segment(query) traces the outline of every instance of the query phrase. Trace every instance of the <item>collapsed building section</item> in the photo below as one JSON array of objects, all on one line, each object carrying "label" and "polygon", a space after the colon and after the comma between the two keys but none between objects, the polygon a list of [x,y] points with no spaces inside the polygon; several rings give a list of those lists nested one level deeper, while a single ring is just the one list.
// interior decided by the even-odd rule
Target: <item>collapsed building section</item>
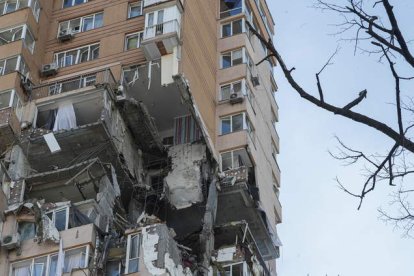
[{"label": "collapsed building section", "polygon": [[[103,275],[111,276],[126,275],[218,276],[223,275],[276,275],[274,260],[279,257],[280,242],[274,227],[281,219],[281,207],[277,197],[280,175],[275,156],[278,152],[278,135],[268,129],[268,119],[259,109],[276,110],[276,103],[269,96],[268,80],[273,78],[266,65],[261,66],[261,76],[251,57],[258,42],[240,32],[233,42],[216,41],[217,23],[223,28],[223,35],[230,30],[247,32],[244,25],[261,6],[252,9],[259,1],[191,1],[171,0],[119,1],[55,1],[32,0],[19,2],[14,11],[28,16],[30,25],[40,20],[45,32],[32,28],[46,50],[26,64],[29,48],[10,60],[0,60],[0,64],[14,64],[16,71],[7,76],[14,88],[0,94],[0,275],[20,276]],[[20,39],[30,44],[30,28],[24,25]],[[86,15],[87,10],[100,3],[103,10]],[[127,8],[128,20],[113,21],[117,17]],[[73,10],[67,14],[74,18],[62,18],[61,6]],[[131,32],[137,23],[143,24],[144,32]],[[56,26],[58,33],[45,29],[51,21]],[[90,45],[78,45],[82,40],[92,40]],[[33,70],[41,62],[46,64],[39,69]],[[198,37],[198,30],[209,35]],[[225,18],[235,16],[233,24]],[[239,49],[225,49],[236,44]],[[215,64],[220,54],[220,67]],[[220,101],[215,99],[220,89]],[[215,18],[219,8],[220,19]]]}]

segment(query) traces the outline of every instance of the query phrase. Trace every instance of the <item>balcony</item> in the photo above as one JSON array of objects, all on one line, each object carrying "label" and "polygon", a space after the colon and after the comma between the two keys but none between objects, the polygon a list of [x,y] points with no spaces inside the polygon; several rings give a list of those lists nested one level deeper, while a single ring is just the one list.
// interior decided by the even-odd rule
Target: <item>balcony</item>
[{"label": "balcony", "polygon": [[0,151],[2,151],[8,146],[14,142],[16,136],[20,135],[21,130],[20,127],[20,123],[13,107],[6,107],[8,108],[1,109],[0,112]]},{"label": "balcony", "polygon": [[245,0],[221,0],[220,3],[220,19],[223,19],[229,17],[235,16],[244,13],[249,20],[252,18],[252,12]]},{"label": "balcony", "polygon": [[104,87],[109,89],[113,91],[117,85],[114,77],[110,69],[106,68],[101,70],[90,72],[72,77],[50,82],[33,87],[31,94],[32,99],[38,99],[73,91],[80,90],[89,90]]},{"label": "balcony", "polygon": [[[144,0],[144,6],[143,6],[144,8],[149,7],[154,5],[158,5],[163,3],[173,1],[171,0]],[[181,0],[178,2],[182,3],[182,1]]]},{"label": "balcony", "polygon": [[180,25],[178,19],[167,21],[162,23],[146,27],[145,29],[144,36],[142,43],[147,60],[152,60],[159,59],[161,56],[173,53],[174,47],[178,46],[180,38]]}]

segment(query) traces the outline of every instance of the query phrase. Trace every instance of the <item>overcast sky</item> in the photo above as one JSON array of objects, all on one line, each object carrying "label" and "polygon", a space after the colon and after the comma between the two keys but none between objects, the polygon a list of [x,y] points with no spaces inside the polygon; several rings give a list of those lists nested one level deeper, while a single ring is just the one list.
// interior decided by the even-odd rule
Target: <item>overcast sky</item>
[{"label": "overcast sky", "polygon": [[[279,235],[284,245],[281,251],[281,257],[278,261],[278,272],[280,276],[360,276],[414,276],[414,239],[401,238],[401,233],[378,219],[377,207],[386,207],[390,199],[389,195],[394,189],[382,183],[365,201],[361,211],[356,211],[357,201],[339,190],[334,179],[338,176],[343,183],[358,192],[363,182],[361,175],[361,167],[343,167],[340,163],[329,156],[328,150],[334,150],[337,146],[334,136],[338,136],[351,146],[374,153],[386,151],[393,143],[375,131],[330,114],[311,105],[300,98],[287,83],[281,74],[280,69],[275,69],[279,90],[276,98],[280,109],[280,120],[278,126],[278,131],[281,138],[281,151],[279,157],[279,162],[282,172],[281,200],[283,207],[283,223],[278,226]],[[338,37],[328,36],[336,30],[328,24],[339,22],[337,16],[311,8],[313,0],[299,0],[285,1],[267,0],[276,23],[276,31],[275,42],[289,67],[295,67],[294,76],[309,90],[316,92],[315,76],[338,44]],[[354,57],[352,44],[342,43],[340,53],[335,62],[322,76],[326,100],[340,105],[348,103],[363,89],[368,89],[368,97],[356,110],[386,122],[394,122],[395,112],[392,103],[393,80],[390,76],[388,67],[380,64],[372,57],[358,55]],[[414,38],[414,31],[412,27],[413,1],[393,0],[404,6],[396,11],[404,20],[400,23],[407,28],[409,38]]]}]

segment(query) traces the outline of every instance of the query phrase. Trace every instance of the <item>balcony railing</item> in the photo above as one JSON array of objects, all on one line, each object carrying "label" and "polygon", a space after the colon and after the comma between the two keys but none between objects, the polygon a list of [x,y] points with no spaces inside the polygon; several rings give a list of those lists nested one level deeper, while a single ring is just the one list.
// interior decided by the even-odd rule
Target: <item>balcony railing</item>
[{"label": "balcony railing", "polygon": [[220,19],[221,19],[235,15],[240,14],[243,12],[243,8],[242,7],[238,7],[236,8],[223,11],[220,12]]},{"label": "balcony railing", "polygon": [[177,19],[150,26],[146,28],[144,36],[144,40],[153,38],[157,36],[160,36],[165,34],[172,33],[176,32],[179,37],[180,33],[180,25]]},{"label": "balcony railing", "polygon": [[116,81],[110,69],[108,68],[102,70],[91,72],[65,79],[53,82],[42,84],[33,88],[32,91],[32,99],[37,99],[50,96],[72,91],[88,87],[95,87],[106,86],[112,88],[116,86]]}]

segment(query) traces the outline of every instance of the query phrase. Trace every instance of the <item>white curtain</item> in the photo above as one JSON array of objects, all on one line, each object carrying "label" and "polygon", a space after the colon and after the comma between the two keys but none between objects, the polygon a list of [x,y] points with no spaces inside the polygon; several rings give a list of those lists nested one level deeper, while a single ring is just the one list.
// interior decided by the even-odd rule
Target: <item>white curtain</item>
[{"label": "white curtain", "polygon": [[59,106],[54,125],[53,130],[54,131],[58,131],[58,130],[75,128],[76,126],[76,118],[73,106],[71,103],[64,103]]},{"label": "white curtain", "polygon": [[71,255],[66,255],[65,258],[65,267],[64,271],[66,272],[70,272],[73,269],[78,268],[82,266],[82,256],[83,256],[81,252],[79,252],[79,253]]},{"label": "white curtain", "polygon": [[65,258],[63,248],[63,241],[61,238],[60,241],[58,257],[56,268],[56,275],[54,276],[62,276],[64,266],[64,262]]},{"label": "white curtain", "polygon": [[30,274],[30,265],[28,266],[15,268],[14,271],[14,272],[13,276],[29,276]]}]

